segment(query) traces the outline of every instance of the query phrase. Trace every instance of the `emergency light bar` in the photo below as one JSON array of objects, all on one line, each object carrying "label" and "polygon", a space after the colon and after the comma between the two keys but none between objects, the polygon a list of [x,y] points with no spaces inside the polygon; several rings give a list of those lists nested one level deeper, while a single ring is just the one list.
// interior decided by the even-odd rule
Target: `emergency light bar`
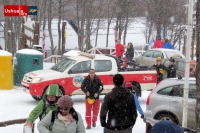
[{"label": "emergency light bar", "polygon": [[88,57],[93,59],[94,57],[95,59],[95,55],[94,54],[90,54],[82,52],[79,52],[79,55],[82,56]]}]

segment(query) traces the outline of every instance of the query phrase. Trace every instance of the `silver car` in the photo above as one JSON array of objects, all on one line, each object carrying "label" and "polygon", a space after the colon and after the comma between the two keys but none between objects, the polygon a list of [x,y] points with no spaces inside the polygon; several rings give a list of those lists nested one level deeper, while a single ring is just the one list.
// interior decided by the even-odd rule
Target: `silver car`
[{"label": "silver car", "polygon": [[152,49],[147,51],[140,56],[138,57],[134,57],[133,60],[140,64],[142,66],[146,66],[150,67],[155,64],[156,60],[157,57],[161,57],[163,62],[171,57],[176,57],[185,58],[185,57],[180,51],[171,49],[158,48],[156,49]]},{"label": "silver car", "polygon": [[[159,83],[156,88],[155,87],[149,95],[146,102],[146,110],[144,114],[144,118],[150,117],[155,119],[162,120],[168,120],[172,121],[177,124],[180,125],[182,124],[182,115],[183,109],[182,105],[183,97],[184,79],[170,78],[172,79],[166,79]],[[190,78],[189,80],[188,109],[188,117],[187,119],[188,127],[193,128],[195,128],[195,114],[196,96],[196,79],[194,78]]]}]

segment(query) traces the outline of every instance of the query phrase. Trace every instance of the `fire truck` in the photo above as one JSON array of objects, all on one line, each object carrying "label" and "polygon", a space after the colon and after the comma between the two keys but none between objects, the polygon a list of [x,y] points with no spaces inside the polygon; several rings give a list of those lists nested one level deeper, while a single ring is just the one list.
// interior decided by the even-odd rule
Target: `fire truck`
[{"label": "fire truck", "polygon": [[105,94],[109,92],[114,88],[113,81],[113,76],[116,74],[122,74],[124,77],[124,82],[130,81],[136,90],[136,94],[141,97],[141,91],[146,90],[153,89],[156,85],[157,75],[156,71],[152,71],[147,68],[143,67],[126,67],[127,65],[125,61],[120,62],[116,57],[111,55],[89,54],[80,52],[80,56],[67,57],[63,57],[61,61],[57,64],[52,67],[53,68],[43,70],[33,71],[25,74],[21,82],[21,86],[22,86],[24,91],[31,94],[32,97],[37,100],[41,99],[46,89],[49,84],[58,84],[60,89],[63,94],[70,95],[82,95],[84,94],[80,88],[82,83],[84,79],[88,74],[90,69],[92,68],[95,70],[95,74],[100,78],[104,86],[104,91],[100,94]]}]

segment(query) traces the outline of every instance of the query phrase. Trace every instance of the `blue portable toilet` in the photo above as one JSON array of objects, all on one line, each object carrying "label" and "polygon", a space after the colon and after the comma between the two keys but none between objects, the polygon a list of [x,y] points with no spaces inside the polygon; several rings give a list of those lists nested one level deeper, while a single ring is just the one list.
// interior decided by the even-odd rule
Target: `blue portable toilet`
[{"label": "blue portable toilet", "polygon": [[14,84],[18,86],[22,85],[21,84],[22,78],[23,80],[24,74],[25,74],[32,71],[39,70],[43,69],[43,53],[40,52],[36,50],[32,49],[23,49],[21,50],[20,50],[16,52],[16,56],[17,62],[14,67]]}]

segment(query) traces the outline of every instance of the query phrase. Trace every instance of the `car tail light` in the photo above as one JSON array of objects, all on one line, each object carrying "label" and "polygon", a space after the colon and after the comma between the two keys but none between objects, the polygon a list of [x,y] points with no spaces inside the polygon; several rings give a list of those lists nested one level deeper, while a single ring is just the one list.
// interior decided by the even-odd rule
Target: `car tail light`
[{"label": "car tail light", "polygon": [[148,96],[146,101],[146,105],[149,105],[150,103],[150,97],[153,92],[162,81],[158,84],[157,84]]}]

